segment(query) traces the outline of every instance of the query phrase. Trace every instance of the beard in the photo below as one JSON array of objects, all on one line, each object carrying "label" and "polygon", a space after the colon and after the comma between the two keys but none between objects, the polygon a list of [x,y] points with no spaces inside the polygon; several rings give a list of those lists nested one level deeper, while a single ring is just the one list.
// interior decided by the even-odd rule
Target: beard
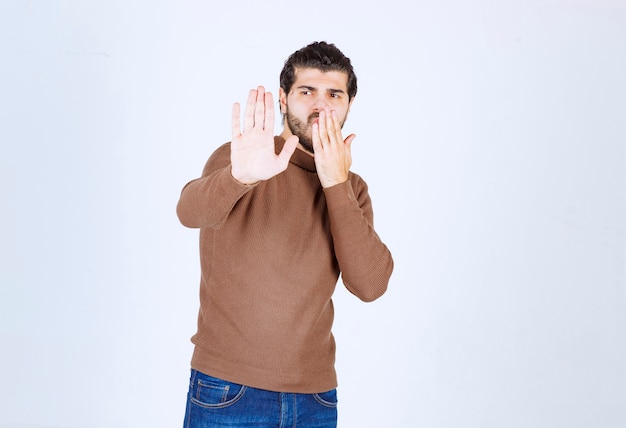
[{"label": "beard", "polygon": [[[307,119],[306,123],[302,121],[294,115],[290,114],[289,110],[286,108],[285,118],[288,127],[292,134],[299,138],[299,142],[304,149],[311,154],[314,154],[314,149],[312,139],[312,125],[315,119],[319,118],[319,113],[317,112],[312,113]],[[339,124],[342,129],[345,122],[345,117]]]},{"label": "beard", "polygon": [[314,151],[312,139],[312,132],[311,130],[313,121],[319,116],[319,113],[315,112],[310,115],[307,119],[307,123],[305,123],[295,116],[291,114],[288,109],[286,110],[285,117],[287,124],[292,134],[298,137],[299,142],[306,151],[314,155]]}]

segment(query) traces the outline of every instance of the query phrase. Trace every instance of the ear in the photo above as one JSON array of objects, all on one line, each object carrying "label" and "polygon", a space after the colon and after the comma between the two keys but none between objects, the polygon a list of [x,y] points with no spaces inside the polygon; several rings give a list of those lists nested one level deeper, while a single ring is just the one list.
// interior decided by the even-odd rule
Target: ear
[{"label": "ear", "polygon": [[280,110],[283,115],[286,113],[287,109],[287,95],[283,89],[284,88],[279,88],[279,98]]}]

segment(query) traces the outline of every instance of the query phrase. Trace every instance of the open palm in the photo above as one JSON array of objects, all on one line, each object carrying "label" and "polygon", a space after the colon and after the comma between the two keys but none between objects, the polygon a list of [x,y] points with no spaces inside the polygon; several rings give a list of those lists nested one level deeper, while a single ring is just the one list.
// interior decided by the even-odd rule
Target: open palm
[{"label": "open palm", "polygon": [[244,114],[243,129],[241,129],[240,116],[240,106],[238,102],[233,105],[232,116],[232,129],[231,156],[232,174],[235,179],[244,184],[252,184],[262,180],[266,180],[284,171],[287,167],[298,141],[297,137],[293,136],[288,138],[280,154],[275,154],[274,135],[274,118],[273,95],[260,86],[256,89],[252,89],[249,94]]}]

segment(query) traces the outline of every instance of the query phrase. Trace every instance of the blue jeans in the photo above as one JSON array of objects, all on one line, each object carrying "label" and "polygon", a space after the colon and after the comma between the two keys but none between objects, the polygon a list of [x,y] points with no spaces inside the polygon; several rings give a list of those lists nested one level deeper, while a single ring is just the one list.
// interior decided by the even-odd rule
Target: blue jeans
[{"label": "blue jeans", "polygon": [[212,377],[192,369],[184,424],[184,428],[233,427],[264,427],[281,428],[285,427],[312,428],[335,428],[337,424],[337,395],[335,389],[324,393],[308,394],[272,392],[233,383]]}]

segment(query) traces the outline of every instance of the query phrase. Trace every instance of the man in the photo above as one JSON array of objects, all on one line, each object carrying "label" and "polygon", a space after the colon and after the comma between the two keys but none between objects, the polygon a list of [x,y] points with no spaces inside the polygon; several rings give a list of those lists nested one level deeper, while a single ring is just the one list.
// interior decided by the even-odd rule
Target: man
[{"label": "man", "polygon": [[274,97],[262,87],[250,91],[241,124],[240,105],[234,103],[232,115],[232,141],[216,149],[206,164],[201,177],[185,185],[176,210],[183,225],[200,229],[201,283],[197,333],[193,337],[194,349],[185,423],[186,428],[231,426],[280,427],[336,427],[337,419],[335,344],[331,331],[333,316],[332,295],[340,274],[347,289],[365,302],[375,300],[385,292],[394,264],[390,253],[374,231],[372,206],[365,181],[350,171],[353,134],[344,139],[341,130],[357,91],[356,77],[350,61],[332,44],[316,41],[289,56],[280,75],[279,101],[284,127],[280,136],[274,136]]}]

